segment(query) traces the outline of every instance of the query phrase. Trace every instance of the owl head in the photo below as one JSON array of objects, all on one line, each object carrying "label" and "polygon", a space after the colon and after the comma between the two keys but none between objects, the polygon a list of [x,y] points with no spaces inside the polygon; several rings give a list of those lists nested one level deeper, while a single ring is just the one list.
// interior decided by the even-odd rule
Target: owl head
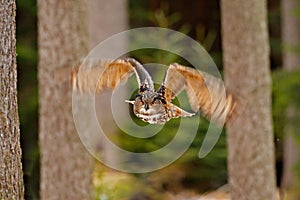
[{"label": "owl head", "polygon": [[167,111],[166,102],[161,96],[161,95],[155,92],[147,91],[148,92],[139,93],[136,97],[134,101],[127,101],[127,102],[132,104],[134,113],[136,116],[146,122],[153,124],[164,124],[167,120],[168,122],[168,115]]},{"label": "owl head", "polygon": [[133,110],[135,115],[142,120],[151,124],[164,124],[168,121],[173,118],[184,117],[192,116],[195,114],[187,112],[180,108],[170,102],[167,102],[162,94],[158,92],[146,91],[142,93],[139,93],[136,97],[134,101],[125,101],[133,105]]}]

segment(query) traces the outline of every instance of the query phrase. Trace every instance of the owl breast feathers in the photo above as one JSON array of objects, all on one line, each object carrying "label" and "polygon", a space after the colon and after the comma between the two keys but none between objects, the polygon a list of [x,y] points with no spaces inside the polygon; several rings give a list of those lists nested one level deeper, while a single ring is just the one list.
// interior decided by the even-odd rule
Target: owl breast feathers
[{"label": "owl breast feathers", "polygon": [[134,100],[126,102],[133,104],[133,111],[136,116],[142,120],[152,124],[163,124],[173,118],[184,117],[189,117],[195,114],[187,112],[172,103],[172,101],[182,90],[186,90],[190,105],[194,112],[198,111],[208,119],[217,124],[223,125],[231,117],[235,111],[237,103],[232,94],[226,92],[222,80],[208,74],[195,69],[183,66],[176,63],[169,66],[162,84],[157,91],[155,91],[153,82],[151,77],[145,68],[137,60],[130,58],[125,59],[90,61],[86,61],[74,68],[71,75],[71,79],[73,90],[82,93],[99,93],[105,89],[115,89],[117,86],[126,82],[129,76],[135,73],[138,84],[138,94]]}]

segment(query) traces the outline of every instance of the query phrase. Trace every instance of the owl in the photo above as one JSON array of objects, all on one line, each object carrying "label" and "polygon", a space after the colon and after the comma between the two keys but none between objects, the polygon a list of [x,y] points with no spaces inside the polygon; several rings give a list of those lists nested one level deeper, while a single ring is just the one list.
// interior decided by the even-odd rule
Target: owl
[{"label": "owl", "polygon": [[[234,112],[237,103],[232,94],[226,92],[221,80],[204,72],[175,63],[169,66],[165,75],[163,82],[159,88],[155,90],[153,81],[150,75],[140,62],[132,58],[125,59],[110,60],[88,61],[80,64],[72,70],[71,79],[73,90],[82,93],[100,93],[106,89],[113,89],[127,81],[128,77],[134,73],[138,83],[138,93],[134,100],[125,101],[133,105],[133,113],[140,119],[151,124],[164,124],[173,118],[184,117],[191,117],[198,111],[208,119],[218,124],[226,122]],[[193,113],[184,110],[172,103],[172,101],[185,88]]]}]

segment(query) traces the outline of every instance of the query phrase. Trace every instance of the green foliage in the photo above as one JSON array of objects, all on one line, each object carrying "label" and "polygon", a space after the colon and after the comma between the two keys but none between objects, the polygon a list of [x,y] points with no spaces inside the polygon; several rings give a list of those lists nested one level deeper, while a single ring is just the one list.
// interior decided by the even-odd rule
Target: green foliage
[{"label": "green foliage", "polygon": [[279,4],[275,1],[270,1],[269,3],[268,10],[268,14],[269,30],[270,34],[269,35],[270,39],[269,40],[271,52],[270,58],[271,60],[271,68],[273,69],[278,68],[282,65],[281,62],[281,53],[282,49],[281,42],[281,26],[277,25],[281,23],[280,12],[280,8]]},{"label": "green foliage", "polygon": [[[199,159],[198,154],[208,128],[209,123],[201,117],[198,123],[198,129],[197,134],[189,148],[177,161],[171,164],[172,167],[180,171],[182,175],[180,179],[176,180],[178,182],[170,181],[173,175],[171,174],[162,176],[165,178],[159,178],[157,183],[154,184],[170,188],[167,186],[176,184],[179,188],[193,188],[201,192],[206,191],[209,189],[213,189],[221,185],[226,183],[227,178],[226,159],[227,154],[226,147],[226,138],[224,133],[222,133],[220,138],[213,150],[203,159]],[[118,144],[121,148],[131,152],[151,152],[162,148],[170,142],[174,138],[177,133],[180,122],[180,119],[173,119],[164,125],[161,131],[154,136],[149,138],[138,138],[130,136],[122,132],[113,139],[114,143]],[[184,134],[189,135],[189,129],[192,130],[196,120],[198,120],[197,117],[189,119],[191,123],[187,125]],[[161,174],[167,172],[164,169],[154,173],[145,174],[146,177],[161,176]],[[140,124],[140,120],[133,116],[133,120]],[[159,155],[163,157],[168,155]]]},{"label": "green foliage", "polygon": [[[273,73],[273,108],[273,117],[274,131],[276,139],[276,154],[277,162],[281,162],[283,155],[282,156],[283,148],[283,144],[284,134],[289,134],[293,136],[294,140],[298,146],[300,151],[300,138],[298,133],[300,126],[300,70],[295,70],[290,72],[283,70],[279,70],[274,72]],[[297,179],[298,185],[300,185],[300,159],[294,168]],[[287,111],[292,109],[292,115],[289,115]]]},{"label": "green foliage", "polygon": [[38,137],[38,113],[37,70],[37,9],[36,0],[17,0],[17,15],[16,19],[17,23],[17,55],[18,77],[18,100],[20,121],[22,156],[22,161],[24,174],[25,192],[25,199],[39,199],[39,160]]},{"label": "green foliage", "polygon": [[97,164],[96,168],[93,180],[94,180],[95,189],[94,190],[94,200],[124,200],[136,198],[139,199],[138,197],[150,197],[154,199],[166,199],[163,194],[158,193],[156,190],[141,179],[135,177],[128,174],[123,173],[114,171],[107,170],[102,166]]},{"label": "green foliage", "polygon": [[[37,64],[37,9],[36,0],[17,0],[17,50],[18,58],[18,96],[21,127],[24,178],[26,199],[38,199],[39,187],[39,158],[37,129],[38,123]],[[100,199],[100,193],[114,191],[108,195],[109,199],[119,199],[133,192],[134,188],[129,186],[141,184],[143,188],[149,185],[141,183],[153,176],[161,177],[158,182],[159,188],[171,187],[174,174],[179,171],[184,174],[176,183],[187,188],[194,187],[201,192],[225,183],[227,178],[226,165],[226,136],[223,132],[218,142],[210,154],[203,159],[198,159],[198,153],[207,129],[208,124],[202,118],[199,122],[197,135],[187,152],[169,168],[154,173],[142,175],[116,184],[113,188],[109,188],[103,183],[100,188],[96,187],[96,199]],[[184,12],[184,8],[177,9],[173,6],[181,2],[168,0],[156,1],[129,0],[129,23],[131,28],[150,26],[157,26],[174,29],[189,35],[202,44],[210,53],[219,67],[222,63],[219,5],[217,1],[211,1],[205,9],[209,9],[209,15],[193,21],[193,16],[198,15],[190,10],[188,14]],[[288,105],[292,104],[299,110],[300,98],[300,72],[293,72],[275,71],[273,75],[273,109],[274,129],[276,137],[281,142],[285,123],[292,123],[296,129],[300,118],[287,120],[284,113]],[[122,132],[119,138],[112,138],[117,144],[128,150],[138,152],[147,152],[155,150],[167,144],[175,135],[180,120],[171,120],[160,133],[149,139],[133,138]],[[271,63],[273,68],[279,66],[281,58],[280,27],[280,7],[271,0],[269,7],[269,21],[271,45]],[[190,65],[186,61],[171,53],[160,50],[146,49],[131,52],[130,55],[144,63],[155,62],[167,65],[174,62]],[[139,119],[132,115],[137,124],[144,125]],[[162,81],[163,73],[154,75]],[[188,2],[194,8],[198,1]],[[300,11],[297,7],[294,14],[299,15]],[[276,152],[279,160],[281,156],[281,151]],[[154,195],[152,190],[147,194]],[[166,170],[170,171],[169,175]]]},{"label": "green foliage", "polygon": [[[194,187],[199,191],[203,191],[214,188],[225,183],[227,178],[226,165],[226,137],[223,132],[218,142],[210,154],[203,159],[199,159],[198,154],[205,135],[208,128],[208,122],[201,118],[198,124],[198,131],[196,137],[190,147],[181,158],[176,161],[173,165],[184,174],[177,182],[178,186],[190,188]],[[177,11],[172,10],[171,5],[169,1],[161,1],[156,5],[150,5],[148,1],[143,1],[129,0],[130,16],[130,23],[131,27],[154,26],[173,29],[192,36],[194,33],[194,38],[202,44],[208,50],[213,52],[217,61],[221,59],[221,54],[212,50],[218,34],[217,29],[209,28],[200,22],[193,28],[188,21],[184,21],[181,9]],[[173,119],[165,125],[161,131],[153,137],[145,139],[132,137],[122,132],[118,138],[113,138],[115,142],[124,149],[134,152],[150,152],[161,148],[174,138],[178,130],[180,119]],[[159,63],[167,65],[171,63],[176,62],[190,66],[190,64],[179,56],[162,50],[152,49],[143,49],[130,52],[130,55],[143,63]],[[173,177],[167,176],[162,176],[166,179],[159,179],[159,184],[166,186],[174,184],[167,180]],[[146,125],[138,119],[132,114],[133,120],[139,125]],[[151,173],[146,175],[148,178],[156,175],[160,177],[165,170],[161,173]],[[139,38],[135,38],[129,44],[134,46],[139,42]],[[162,74],[156,74],[156,76],[163,77]],[[170,41],[164,40],[162,42],[170,43]],[[188,136],[189,132],[187,129],[186,133]],[[191,122],[191,126],[195,125]]]},{"label": "green foliage", "polygon": [[149,8],[150,6],[150,1],[145,1],[129,0],[129,7],[128,5],[130,12],[128,13],[129,15],[129,23],[132,28],[134,28],[144,26],[151,26],[151,22],[148,20],[152,18],[152,14],[151,10],[145,8]]},{"label": "green foliage", "polygon": [[[152,5],[147,1],[142,1],[130,0],[129,5],[130,13],[129,11],[130,24],[131,28],[150,26],[166,28],[172,29],[192,37],[202,45],[207,51],[211,52],[211,55],[219,66],[221,62],[221,54],[213,49],[216,41],[220,34],[218,29],[214,28],[209,28],[205,26],[203,22],[199,21],[195,27],[191,26],[190,22],[183,20],[183,15],[182,10],[175,11],[170,7],[172,7],[170,2],[165,0],[163,1],[155,2],[159,5]],[[138,59],[144,63],[146,63],[150,61],[159,63],[168,64],[174,62],[187,63],[178,56],[173,55],[169,52],[163,52],[160,50],[142,50],[131,52],[130,55],[131,56]],[[139,38],[134,38],[134,40],[129,42],[131,46],[133,42],[134,43],[139,42]],[[170,44],[170,40],[164,40],[164,39],[160,42]],[[142,37],[142,41],[146,38]]]},{"label": "green foliage", "polygon": [[299,121],[297,124],[297,119],[292,119],[288,121],[285,116],[287,108],[291,105],[295,106],[295,109],[300,109],[300,71],[296,70],[289,72],[282,70],[278,70],[273,73],[273,110],[274,128],[276,136],[281,138],[284,131],[284,127],[286,123],[291,123],[295,126],[299,125]]}]

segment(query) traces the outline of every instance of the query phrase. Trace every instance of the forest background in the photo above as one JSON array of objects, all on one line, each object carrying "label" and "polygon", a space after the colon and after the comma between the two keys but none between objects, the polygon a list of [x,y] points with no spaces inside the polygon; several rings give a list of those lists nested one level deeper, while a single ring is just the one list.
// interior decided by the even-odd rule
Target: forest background
[{"label": "forest background", "polygon": [[[21,143],[23,154],[22,160],[25,184],[25,196],[29,199],[38,199],[39,193],[39,162],[38,129],[38,91],[37,68],[38,61],[37,38],[37,2],[33,0],[17,0],[17,52],[18,74],[18,97],[21,128]],[[156,26],[173,29],[184,33],[201,43],[213,58],[219,69],[223,70],[221,35],[220,5],[218,0],[208,1],[203,0],[186,2],[184,1],[158,0],[144,1],[128,0],[128,6],[129,28]],[[288,126],[290,131],[297,130],[300,124],[299,110],[300,106],[300,70],[294,70],[290,72],[283,69],[282,58],[283,48],[300,54],[300,47],[288,49],[282,41],[282,33],[281,8],[279,0],[269,0],[268,5],[268,17],[271,54],[270,59],[273,83],[273,119],[276,153],[276,163],[277,185],[281,185],[283,178],[283,170],[284,134]],[[188,152],[177,163],[181,170],[185,170],[184,176],[178,185],[165,182],[173,175],[162,180],[171,191],[180,188],[194,188],[200,192],[203,192],[217,188],[227,182],[227,165],[226,134],[223,134],[209,157],[201,160],[195,159],[203,138],[199,129],[199,134]],[[144,62],[149,61],[149,57],[156,57],[159,62],[161,52],[132,52],[132,57],[137,57]],[[133,148],[138,151],[143,151],[146,146],[142,143],[136,147],[137,141],[133,140],[125,145],[129,149]],[[298,160],[293,168],[296,179],[296,185],[300,185],[300,164]],[[297,110],[296,115],[287,117],[285,113],[290,104]],[[294,134],[293,139],[297,147],[300,147],[300,135]],[[300,18],[300,8],[295,9],[295,15]],[[203,132],[206,127],[201,125]]]}]

